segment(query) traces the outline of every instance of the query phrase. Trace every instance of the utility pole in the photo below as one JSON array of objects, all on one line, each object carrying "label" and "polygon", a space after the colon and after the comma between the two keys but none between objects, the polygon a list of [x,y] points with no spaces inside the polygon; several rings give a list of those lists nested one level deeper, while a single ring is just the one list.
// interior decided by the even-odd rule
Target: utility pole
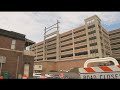
[{"label": "utility pole", "polygon": [[56,49],[56,60],[57,60],[61,59],[58,57],[60,56],[59,53],[59,26],[58,25],[59,21],[57,19],[57,36]]},{"label": "utility pole", "polygon": [[[48,37],[52,36],[56,34],[56,60],[59,60],[59,55],[60,57],[59,52],[59,48],[60,50],[59,43],[59,28],[58,24],[60,23],[57,19],[57,23],[54,24],[46,28],[45,26],[44,32],[45,30],[44,34],[44,38],[43,51],[43,60],[47,60],[47,41],[46,41]],[[49,31],[55,29],[56,28],[58,30],[52,31],[52,32],[48,34]]]},{"label": "utility pole", "polygon": [[16,73],[16,80],[17,78],[19,65],[19,55],[17,61]]}]

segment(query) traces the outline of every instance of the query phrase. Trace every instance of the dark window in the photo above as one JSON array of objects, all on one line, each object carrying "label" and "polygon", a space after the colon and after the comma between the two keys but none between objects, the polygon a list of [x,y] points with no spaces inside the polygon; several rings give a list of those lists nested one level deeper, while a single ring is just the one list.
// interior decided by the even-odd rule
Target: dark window
[{"label": "dark window", "polygon": [[74,33],[74,34],[80,32],[84,31],[86,29],[83,29],[79,30],[75,32]]},{"label": "dark window", "polygon": [[54,49],[56,49],[56,47],[48,49],[47,48],[48,51]]},{"label": "dark window", "polygon": [[52,43],[54,44],[46,45],[49,46],[56,45],[56,43]]},{"label": "dark window", "polygon": [[89,53],[86,51],[83,52],[75,53],[75,56],[86,55]]},{"label": "dark window", "polygon": [[111,40],[120,39],[120,37],[118,37],[110,39]]},{"label": "dark window", "polygon": [[41,48],[36,48],[38,49],[42,49],[44,47],[39,47]]},{"label": "dark window", "polygon": [[120,48],[120,47],[116,48],[112,48],[112,50],[119,50]]},{"label": "dark window", "polygon": [[110,55],[110,53],[106,52],[106,55]]},{"label": "dark window", "polygon": [[92,49],[94,50],[90,50],[90,53],[98,53],[98,49]]},{"label": "dark window", "polygon": [[39,59],[37,59],[38,61],[43,60],[43,58]]},{"label": "dark window", "polygon": [[61,41],[62,42],[60,43],[65,42],[73,39],[71,38]]},{"label": "dark window", "polygon": [[115,43],[110,44],[113,45],[120,44],[120,42],[117,42]]},{"label": "dark window", "polygon": [[90,25],[92,26],[88,26],[88,29],[93,28],[96,26],[94,25]]},{"label": "dark window", "polygon": [[31,50],[34,51],[36,50]]},{"label": "dark window", "polygon": [[104,54],[104,49],[102,49],[102,53]]},{"label": "dark window", "polygon": [[85,34],[78,36],[74,37],[75,39],[81,37],[86,36],[86,34]]},{"label": "dark window", "polygon": [[57,46],[55,45],[50,45],[52,46],[47,46],[48,50],[50,48],[53,48]]},{"label": "dark window", "polygon": [[77,49],[88,47],[87,46],[87,45],[82,46],[76,47],[74,48]]},{"label": "dark window", "polygon": [[40,53],[44,51],[42,50],[43,51],[39,51],[36,53]]},{"label": "dark window", "polygon": [[103,34],[101,33],[103,32],[99,31],[100,34]]},{"label": "dark window", "polygon": [[57,52],[50,52],[52,53],[47,53],[47,55],[51,54],[55,54]]},{"label": "dark window", "polygon": [[47,43],[51,42],[56,40],[56,38],[49,40],[48,38]]},{"label": "dark window", "polygon": [[72,35],[72,33],[62,36],[61,37],[61,38],[66,37],[70,35]]},{"label": "dark window", "polygon": [[101,46],[103,46],[103,43],[101,43]]},{"label": "dark window", "polygon": [[111,36],[112,35],[119,34],[120,32],[117,32],[109,34]]},{"label": "dark window", "polygon": [[39,57],[44,55],[37,55]]},{"label": "dark window", "polygon": [[94,31],[88,32],[89,35],[97,32],[96,31],[95,29]]},{"label": "dark window", "polygon": [[44,43],[37,45],[38,46],[44,45],[42,44]]},{"label": "dark window", "polygon": [[79,43],[86,42],[86,38],[85,40],[83,40],[75,42],[75,44]]},{"label": "dark window", "polygon": [[63,47],[68,46],[73,44],[71,43],[68,44],[60,46]]},{"label": "dark window", "polygon": [[73,50],[73,48],[68,49],[62,50],[60,51],[63,52]]},{"label": "dark window", "polygon": [[100,25],[98,25],[99,29],[101,29]]},{"label": "dark window", "polygon": [[90,46],[96,46],[97,45],[97,41],[96,43],[91,43]]},{"label": "dark window", "polygon": [[89,38],[89,40],[93,40],[96,39],[96,36]]},{"label": "dark window", "polygon": [[70,57],[74,56],[72,55],[74,54],[68,54],[66,55],[62,55],[61,58]]},{"label": "dark window", "polygon": [[51,57],[47,58],[48,60],[51,59],[56,59],[56,57]]}]

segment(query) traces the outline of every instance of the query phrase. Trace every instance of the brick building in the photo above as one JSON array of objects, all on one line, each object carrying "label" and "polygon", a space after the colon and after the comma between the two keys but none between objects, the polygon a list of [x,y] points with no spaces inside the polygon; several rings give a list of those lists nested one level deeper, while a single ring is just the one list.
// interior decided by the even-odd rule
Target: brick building
[{"label": "brick building", "polygon": [[[20,74],[24,75],[22,74],[25,74],[30,78],[34,77],[33,76],[33,65],[34,61],[33,52],[26,50],[26,47],[30,45],[34,44],[34,42],[30,40],[26,39],[24,34],[17,33],[12,31],[8,31],[6,30],[0,29],[0,57],[1,69],[0,67],[1,71],[0,69],[1,73],[0,74],[2,75],[4,71],[10,72],[9,73],[10,77],[13,78],[18,78],[19,73]],[[4,61],[6,62],[3,62],[3,59],[4,59]],[[2,57],[5,57],[5,60],[4,58]]]},{"label": "brick building", "polygon": [[[96,15],[95,15],[83,20],[85,21],[85,25],[78,27],[74,29],[61,34],[57,34],[57,36],[52,37],[33,45],[32,44],[31,50],[34,51],[35,55],[34,61],[35,59],[35,65],[38,64],[44,65],[43,66],[43,71],[47,71],[54,70],[58,71],[61,70],[68,70],[74,67],[83,67],[84,62],[88,59],[93,58],[99,58],[106,57],[111,55],[111,50],[109,36],[108,32],[102,27],[100,18]],[[47,36],[49,36],[48,34]]]}]

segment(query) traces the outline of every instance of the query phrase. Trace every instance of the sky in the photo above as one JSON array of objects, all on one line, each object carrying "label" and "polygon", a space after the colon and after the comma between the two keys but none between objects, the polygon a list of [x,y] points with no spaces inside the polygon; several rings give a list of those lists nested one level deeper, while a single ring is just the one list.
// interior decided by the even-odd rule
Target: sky
[{"label": "sky", "polygon": [[25,34],[27,38],[37,43],[44,40],[43,36],[45,27],[48,27],[54,24],[59,20],[59,29],[60,33],[62,33],[73,29],[81,26],[85,24],[84,19],[85,19],[94,15],[97,15],[101,20],[101,22],[104,28],[108,31],[109,31],[120,28],[120,12],[0,12],[0,28],[3,29],[10,31],[14,31],[20,33]]}]

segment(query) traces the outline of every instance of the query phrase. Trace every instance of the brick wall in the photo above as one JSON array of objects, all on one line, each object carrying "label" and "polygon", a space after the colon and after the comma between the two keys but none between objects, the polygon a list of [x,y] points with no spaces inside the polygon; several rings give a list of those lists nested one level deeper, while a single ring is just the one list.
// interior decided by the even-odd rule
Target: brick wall
[{"label": "brick wall", "polygon": [[[82,60],[73,60],[69,61],[71,60],[61,61],[56,62],[54,61],[42,61],[38,63],[38,62],[33,64],[38,65],[43,65],[43,72],[47,72],[52,70],[55,71],[65,70],[69,70],[76,67],[82,67],[80,68],[84,67],[84,64],[86,60],[84,59]],[[96,66],[98,64],[96,63],[92,63],[88,64],[88,67]]]},{"label": "brick wall", "polygon": [[32,78],[33,74],[32,76],[33,72],[33,67],[34,57],[30,56],[23,55],[22,52],[18,52],[5,50],[0,49],[0,56],[5,56],[6,58],[6,62],[7,63],[3,64],[2,72],[5,71],[9,71],[10,75],[12,78],[16,78],[17,66],[18,57],[19,55],[18,69],[18,74],[23,74],[24,72],[24,65],[25,63],[29,63],[30,65],[30,73],[29,71],[30,75],[30,78]]},{"label": "brick wall", "polygon": [[[13,39],[8,37],[2,36],[0,34],[0,48],[12,49],[11,48],[11,44]],[[20,40],[16,39],[15,38],[16,42],[16,48],[14,49],[19,50],[23,51],[21,50],[23,50],[25,45],[25,41]]]}]

